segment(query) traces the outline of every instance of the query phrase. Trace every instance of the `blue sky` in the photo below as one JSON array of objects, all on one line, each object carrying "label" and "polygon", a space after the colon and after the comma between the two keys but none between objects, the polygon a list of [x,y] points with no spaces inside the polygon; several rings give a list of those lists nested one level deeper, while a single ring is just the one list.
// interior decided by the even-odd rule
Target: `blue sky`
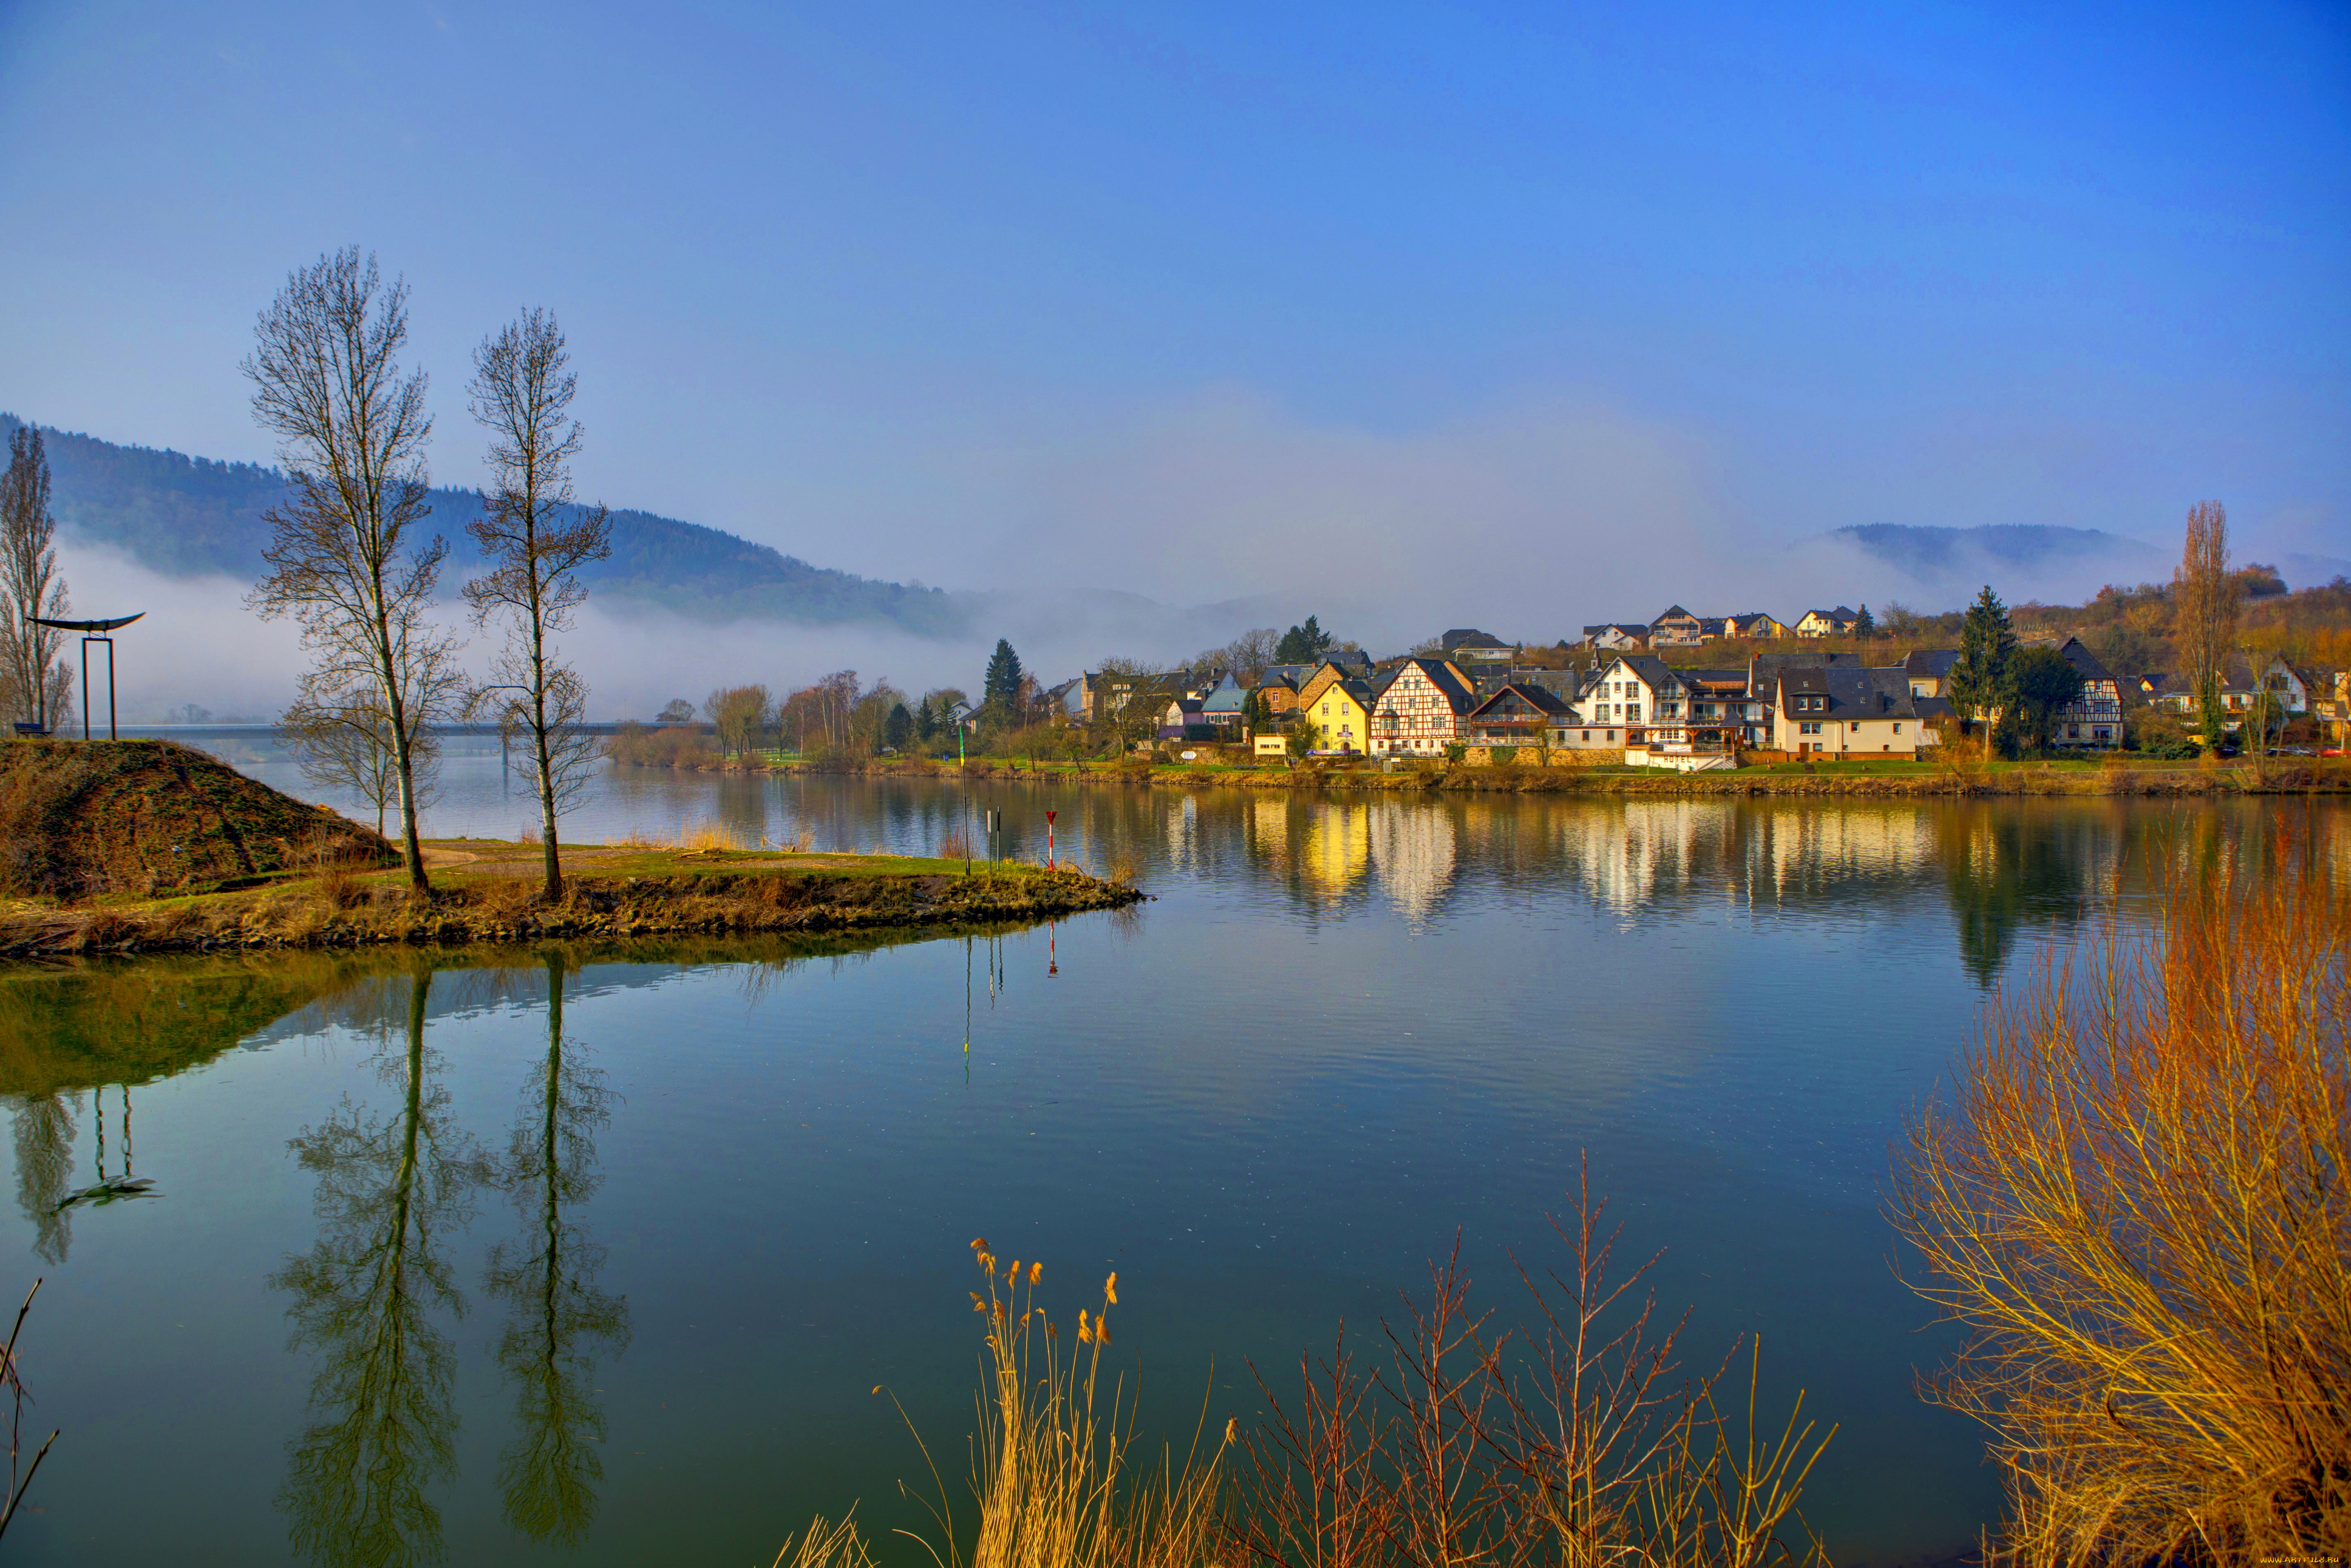
[{"label": "blue sky", "polygon": [[[64,5],[0,2],[0,407],[97,434],[225,456],[266,456],[235,370],[256,313],[291,265],[356,240],[413,283],[417,357],[435,376],[437,478],[480,474],[460,395],[469,346],[524,302],[552,307],[569,329],[582,378],[586,491],[763,538],[821,563],[959,587],[1063,581],[1190,603],[1312,577],[1359,607],[1411,595],[1436,625],[1489,611],[1587,621],[1765,583],[1782,543],[1849,523],[2051,523],[2106,528],[2170,548],[2192,500],[2222,497],[2249,548],[2351,553],[2351,13],[2339,6],[845,6]],[[1533,562],[1583,585],[1566,597],[1531,586]]]}]

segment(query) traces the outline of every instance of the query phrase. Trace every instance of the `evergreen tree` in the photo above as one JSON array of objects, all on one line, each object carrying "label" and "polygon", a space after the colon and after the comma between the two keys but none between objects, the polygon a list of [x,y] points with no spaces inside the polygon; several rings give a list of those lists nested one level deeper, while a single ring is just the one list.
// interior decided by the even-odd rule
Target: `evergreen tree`
[{"label": "evergreen tree", "polygon": [[909,747],[914,733],[914,721],[902,701],[893,705],[883,727],[883,743],[891,748],[903,752]]},{"label": "evergreen tree", "polygon": [[1876,623],[1867,606],[1865,602],[1860,606],[1855,624],[1855,632],[1857,638],[1866,639],[1875,635],[1876,632]]},{"label": "evergreen tree", "polygon": [[2013,728],[2021,743],[2032,751],[2046,751],[2052,747],[2057,714],[2080,701],[2085,684],[2081,673],[2056,650],[2041,645],[2020,650],[2010,663],[2009,676],[2015,716]]},{"label": "evergreen tree", "polygon": [[1007,639],[999,639],[987,664],[983,684],[983,706],[1003,717],[1008,717],[1018,711],[1024,673],[1020,661]]},{"label": "evergreen tree", "polygon": [[1948,684],[1949,700],[1964,718],[1980,721],[1986,714],[2011,707],[2010,670],[2017,642],[2005,607],[1988,584],[1967,612],[1962,626],[1959,657],[1951,669]]},{"label": "evergreen tree", "polygon": [[1277,664],[1314,664],[1333,645],[1334,638],[1320,627],[1317,617],[1310,615],[1302,624],[1293,625],[1277,643],[1273,662]]},{"label": "evergreen tree", "polygon": [[920,741],[926,745],[934,739],[938,730],[939,718],[926,695],[920,702],[914,716],[914,734]]}]

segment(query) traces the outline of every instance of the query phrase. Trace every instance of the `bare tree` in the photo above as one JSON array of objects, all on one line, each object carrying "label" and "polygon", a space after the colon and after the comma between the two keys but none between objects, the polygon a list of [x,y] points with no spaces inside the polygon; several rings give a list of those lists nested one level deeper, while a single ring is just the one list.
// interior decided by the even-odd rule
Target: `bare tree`
[{"label": "bare tree", "polygon": [[754,744],[758,731],[772,723],[776,715],[768,686],[756,685],[715,690],[705,702],[704,710],[715,727],[721,755],[747,753]]},{"label": "bare tree", "polygon": [[0,624],[0,710],[48,729],[52,713],[62,707],[70,690],[69,668],[60,655],[64,632],[33,624],[36,617],[60,618],[69,609],[66,588],[57,571],[54,542],[55,522],[49,509],[50,478],[40,432],[27,423],[11,434],[8,465],[0,478],[0,595],[5,595],[5,624]]},{"label": "bare tree", "polygon": [[1123,657],[1103,659],[1096,677],[1092,720],[1095,728],[1114,739],[1121,754],[1157,735],[1172,695],[1177,694],[1174,675],[1154,664]]},{"label": "bare tree", "polygon": [[468,525],[490,567],[463,588],[478,626],[501,614],[507,618],[507,643],[493,665],[509,700],[498,705],[505,728],[528,737],[540,806],[544,893],[550,902],[562,895],[557,819],[581,791],[600,748],[581,729],[586,692],[575,670],[557,660],[550,643],[588,594],[579,569],[611,555],[609,512],[575,507],[568,466],[582,444],[580,426],[568,415],[577,387],[562,334],[552,314],[534,308],[476,347],[469,407],[491,434],[489,461],[496,482],[483,517]]},{"label": "bare tree", "polygon": [[270,570],[247,600],[264,618],[292,616],[299,624],[322,691],[372,687],[390,718],[403,844],[413,887],[429,889],[419,841],[415,738],[458,695],[434,677],[446,671],[453,644],[430,623],[426,615],[447,546],[439,537],[419,545],[413,535],[430,512],[423,453],[432,426],[424,409],[425,376],[399,367],[407,329],[405,283],[381,284],[376,261],[353,246],[296,270],[256,323],[256,348],[241,367],[256,387],[253,406],[257,422],[278,436],[291,494],[264,517],[272,535],[263,553]]},{"label": "bare tree", "polygon": [[[315,675],[305,677],[300,694],[280,718],[277,732],[306,777],[318,785],[358,797],[374,808],[377,832],[383,834],[387,813],[400,798],[400,784],[391,717],[373,688],[340,692],[319,689]],[[411,758],[420,799],[429,799],[441,759],[437,737],[422,729],[412,738]]]},{"label": "bare tree", "polygon": [[2225,662],[2233,647],[2241,585],[2228,570],[2227,521],[2224,506],[2215,499],[2198,502],[2189,512],[2182,561],[2175,575],[2175,640],[2201,708],[2206,746],[2218,747],[2222,726],[2219,685]]}]

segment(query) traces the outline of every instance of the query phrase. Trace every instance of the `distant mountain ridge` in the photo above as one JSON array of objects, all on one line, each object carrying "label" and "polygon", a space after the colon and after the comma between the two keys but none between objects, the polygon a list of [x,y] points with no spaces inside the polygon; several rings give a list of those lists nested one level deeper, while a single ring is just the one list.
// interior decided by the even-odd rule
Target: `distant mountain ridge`
[{"label": "distant mountain ridge", "polygon": [[[254,580],[263,570],[264,513],[286,493],[285,475],[272,466],[193,458],[172,451],[122,444],[41,426],[53,477],[53,507],[62,537],[73,543],[112,547],[166,577],[219,574]],[[821,568],[720,530],[634,509],[612,510],[612,557],[583,573],[598,593],[640,600],[706,621],[766,618],[824,624],[882,623],[926,636],[953,636],[967,631],[967,607],[945,592]],[[453,563],[465,571],[479,559],[465,524],[483,512],[483,497],[475,491],[436,486],[429,527],[450,539]],[[13,414],[0,413],[0,443],[24,423]]]},{"label": "distant mountain ridge", "polygon": [[2160,564],[2158,552],[2142,541],[2094,529],[2043,525],[1987,525],[1964,528],[1874,523],[1834,529],[1828,537],[1850,540],[1875,559],[1918,576],[1937,576],[1982,560],[2024,570],[2059,564],[2107,562],[2138,571]]}]

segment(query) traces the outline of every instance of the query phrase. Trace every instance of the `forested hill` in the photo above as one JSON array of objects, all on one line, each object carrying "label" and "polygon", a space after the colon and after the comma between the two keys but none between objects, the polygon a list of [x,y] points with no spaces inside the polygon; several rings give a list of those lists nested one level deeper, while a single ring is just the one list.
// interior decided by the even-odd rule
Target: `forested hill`
[{"label": "forested hill", "polygon": [[[272,466],[192,458],[172,451],[123,445],[41,427],[53,476],[53,507],[62,536],[74,542],[115,546],[156,571],[174,577],[214,573],[252,580],[262,571],[263,513],[285,494],[285,476]],[[587,571],[597,593],[633,597],[706,620],[759,617],[820,623],[883,622],[928,635],[963,631],[963,611],[946,593],[824,569],[722,531],[641,511],[614,510],[611,558]],[[450,539],[453,562],[468,567],[476,558],[465,524],[482,513],[482,497],[475,491],[436,487],[429,527]],[[0,413],[0,443],[13,434],[19,418]]]}]

